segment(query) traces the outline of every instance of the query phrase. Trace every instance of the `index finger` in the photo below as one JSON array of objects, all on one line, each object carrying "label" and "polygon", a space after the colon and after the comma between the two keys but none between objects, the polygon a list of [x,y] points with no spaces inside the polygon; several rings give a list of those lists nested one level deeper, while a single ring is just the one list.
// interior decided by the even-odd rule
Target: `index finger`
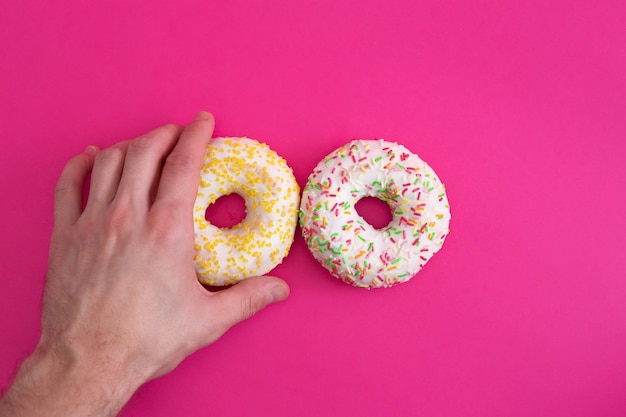
[{"label": "index finger", "polygon": [[182,132],[174,148],[165,161],[153,206],[167,206],[173,213],[177,211],[187,214],[191,213],[192,208],[195,201],[199,185],[200,173],[204,161],[205,149],[213,133],[214,125],[214,118],[209,112],[200,112],[195,118]]}]

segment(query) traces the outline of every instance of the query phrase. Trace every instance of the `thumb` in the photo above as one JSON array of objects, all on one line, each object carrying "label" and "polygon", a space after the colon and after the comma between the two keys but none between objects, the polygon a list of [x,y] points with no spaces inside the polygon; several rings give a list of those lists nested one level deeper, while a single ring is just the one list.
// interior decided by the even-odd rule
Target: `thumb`
[{"label": "thumb", "polygon": [[269,276],[256,277],[249,278],[237,284],[232,287],[214,294],[211,298],[210,308],[211,310],[207,317],[211,317],[211,321],[210,326],[221,334],[236,324],[251,317],[259,311],[271,304],[285,300],[289,294],[289,287],[287,283],[280,278]]}]

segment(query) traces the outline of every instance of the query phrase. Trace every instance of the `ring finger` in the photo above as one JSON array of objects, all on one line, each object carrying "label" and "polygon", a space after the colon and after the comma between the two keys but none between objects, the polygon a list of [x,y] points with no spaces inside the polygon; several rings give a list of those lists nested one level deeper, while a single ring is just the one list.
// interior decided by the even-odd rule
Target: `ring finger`
[{"label": "ring finger", "polygon": [[108,148],[101,150],[96,157],[91,177],[90,186],[86,210],[96,205],[108,205],[116,195],[122,173],[127,148],[129,141],[125,141],[116,144]]}]

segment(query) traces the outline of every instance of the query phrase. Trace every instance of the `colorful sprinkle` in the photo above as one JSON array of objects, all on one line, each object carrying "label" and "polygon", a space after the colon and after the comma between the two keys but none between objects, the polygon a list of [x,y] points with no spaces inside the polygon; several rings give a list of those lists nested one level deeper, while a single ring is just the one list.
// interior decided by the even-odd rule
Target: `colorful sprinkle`
[{"label": "colorful sprinkle", "polygon": [[[450,213],[444,187],[430,167],[416,155],[401,145],[383,140],[370,141],[358,140],[349,143],[330,154],[316,168],[310,176],[303,193],[299,217],[303,235],[308,243],[313,236],[321,237],[326,246],[318,245],[308,245],[312,253],[334,276],[351,285],[368,288],[386,287],[408,280],[417,273],[429,258],[439,250],[449,231]],[[377,197],[390,205],[394,217],[387,227],[377,230],[363,220],[353,207],[364,196]]]}]

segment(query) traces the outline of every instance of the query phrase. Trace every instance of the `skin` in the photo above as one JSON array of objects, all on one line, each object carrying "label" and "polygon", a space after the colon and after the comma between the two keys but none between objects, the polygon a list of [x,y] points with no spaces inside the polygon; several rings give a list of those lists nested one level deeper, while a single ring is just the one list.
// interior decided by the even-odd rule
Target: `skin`
[{"label": "skin", "polygon": [[[0,403],[0,416],[115,416],[141,385],[172,370],[191,353],[214,342],[233,325],[250,317],[269,304],[284,300],[290,294],[287,284],[279,278],[266,276],[251,278],[223,291],[209,293],[197,280],[192,261],[194,236],[192,213],[205,149],[213,132],[214,120],[211,114],[201,111],[187,127],[166,125],[133,140],[119,143],[103,150],[91,146],[68,162],[61,175],[55,191],[54,223],[43,303],[41,339],[34,352],[22,365],[12,385]],[[89,174],[91,178],[87,203],[83,209],[83,190]]]}]

